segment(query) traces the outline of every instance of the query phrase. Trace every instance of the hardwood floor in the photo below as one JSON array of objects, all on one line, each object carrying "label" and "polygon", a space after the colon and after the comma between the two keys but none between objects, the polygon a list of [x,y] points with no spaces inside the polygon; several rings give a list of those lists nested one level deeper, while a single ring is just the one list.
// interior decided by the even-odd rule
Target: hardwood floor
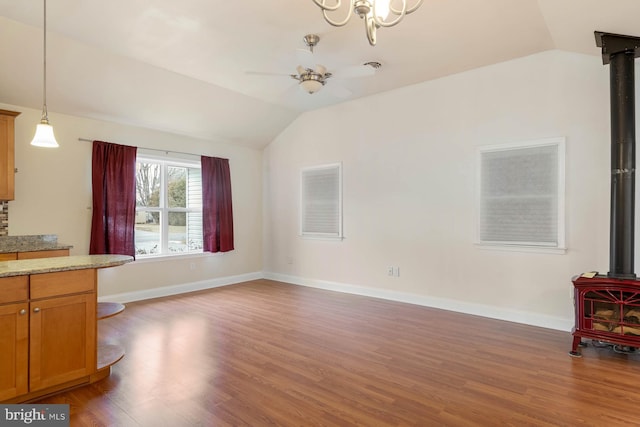
[{"label": "hardwood floor", "polygon": [[265,280],[260,280],[191,294],[128,304],[123,314],[101,322],[100,328],[127,349],[126,357],[115,366],[109,379],[37,402],[70,404],[72,426],[357,426],[619,426],[640,425],[640,355],[620,355],[608,349],[584,348],[582,360],[568,357],[572,336],[568,333],[388,301],[301,287]]}]

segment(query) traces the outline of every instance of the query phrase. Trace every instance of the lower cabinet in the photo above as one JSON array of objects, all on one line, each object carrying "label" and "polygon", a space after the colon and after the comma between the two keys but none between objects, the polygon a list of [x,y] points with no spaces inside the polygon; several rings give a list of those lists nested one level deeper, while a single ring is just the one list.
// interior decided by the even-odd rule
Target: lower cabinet
[{"label": "lower cabinet", "polygon": [[0,402],[27,393],[28,389],[28,350],[29,326],[27,313],[29,305],[25,302],[14,304],[0,305]]},{"label": "lower cabinet", "polygon": [[[38,397],[63,388],[88,382],[97,369],[96,330],[96,269],[85,269],[72,271],[41,274],[0,279],[0,401],[18,402]],[[22,301],[7,301],[22,297]]]},{"label": "lower cabinet", "polygon": [[29,390],[36,391],[91,375],[96,371],[96,303],[94,294],[82,294],[73,296],[50,298],[30,303],[30,325]]}]

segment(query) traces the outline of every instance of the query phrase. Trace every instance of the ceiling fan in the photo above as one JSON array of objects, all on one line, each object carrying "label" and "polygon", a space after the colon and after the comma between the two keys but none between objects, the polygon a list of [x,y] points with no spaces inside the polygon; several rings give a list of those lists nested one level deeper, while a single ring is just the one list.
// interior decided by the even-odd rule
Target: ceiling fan
[{"label": "ceiling fan", "polygon": [[[380,68],[381,64],[377,62],[368,62],[362,65],[348,67],[338,70],[333,73],[328,71],[326,67],[320,64],[310,65],[314,63],[313,58],[313,49],[318,44],[320,37],[314,34],[306,34],[303,39],[308,49],[298,49],[297,54],[299,61],[303,64],[297,66],[295,74],[268,73],[262,72],[247,72],[248,74],[267,75],[276,75],[287,76],[297,80],[300,87],[306,92],[310,94],[314,94],[324,87],[330,78],[339,79],[343,79],[370,76],[374,75],[376,70]],[[347,97],[352,94],[348,89],[334,84],[327,86],[332,94],[339,97]]]}]

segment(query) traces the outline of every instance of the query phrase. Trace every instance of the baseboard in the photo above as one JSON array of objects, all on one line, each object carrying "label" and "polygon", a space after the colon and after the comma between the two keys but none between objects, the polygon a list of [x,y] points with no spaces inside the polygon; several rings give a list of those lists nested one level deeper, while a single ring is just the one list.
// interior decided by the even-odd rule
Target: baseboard
[{"label": "baseboard", "polygon": [[535,326],[564,331],[570,331],[574,325],[573,320],[514,310],[442,298],[423,296],[414,294],[321,280],[301,278],[301,277],[269,272],[255,272],[250,273],[176,285],[109,295],[100,296],[98,300],[124,303],[174,295],[225,286],[263,278],[303,286],[371,297],[441,309]]},{"label": "baseboard", "polygon": [[264,277],[262,272],[254,272],[245,274],[218,278],[207,280],[176,285],[155,288],[116,294],[99,296],[98,302],[107,301],[124,303],[149,299],[174,295],[225,286],[248,281],[260,279]]},{"label": "baseboard", "polygon": [[431,297],[382,289],[377,289],[342,283],[303,278],[275,273],[266,272],[262,274],[264,278],[298,285],[383,299],[419,305],[501,320],[564,331],[570,331],[574,324],[573,319],[567,319],[527,312],[506,309],[498,307],[441,298]]}]

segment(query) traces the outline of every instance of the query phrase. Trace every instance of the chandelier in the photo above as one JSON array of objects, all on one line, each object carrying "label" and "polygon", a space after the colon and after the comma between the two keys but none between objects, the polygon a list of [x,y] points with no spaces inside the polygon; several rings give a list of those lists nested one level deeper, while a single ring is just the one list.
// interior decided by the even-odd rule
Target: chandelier
[{"label": "chandelier", "polygon": [[[370,45],[375,46],[376,42],[376,30],[380,27],[390,27],[399,23],[405,16],[417,10],[422,4],[424,0],[412,0],[416,3],[409,7],[407,4],[410,0],[351,0],[348,2],[340,0],[333,0],[329,5],[327,0],[313,0],[314,3],[322,9],[323,16],[328,23],[334,26],[340,27],[348,23],[352,16],[351,11],[364,20],[368,40]],[[342,20],[334,20],[329,17],[329,13],[337,12],[336,15],[343,15]],[[398,3],[402,4],[399,9],[396,8]]]}]

